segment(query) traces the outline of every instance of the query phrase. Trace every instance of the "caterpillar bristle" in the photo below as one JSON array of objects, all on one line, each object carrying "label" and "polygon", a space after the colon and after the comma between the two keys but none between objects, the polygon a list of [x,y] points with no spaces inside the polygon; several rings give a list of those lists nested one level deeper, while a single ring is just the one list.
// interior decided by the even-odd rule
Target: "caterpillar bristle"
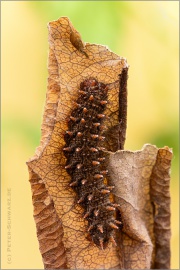
[{"label": "caterpillar bristle", "polygon": [[109,226],[112,227],[114,229],[118,229],[120,228],[113,223],[111,222],[110,221]]},{"label": "caterpillar bristle", "polygon": [[117,246],[117,244],[113,236],[111,234],[110,239],[111,243],[112,242],[114,246]]},{"label": "caterpillar bristle", "polygon": [[72,116],[70,116],[70,120],[73,120],[71,121],[76,122],[77,120],[78,119]]},{"label": "caterpillar bristle", "polygon": [[99,238],[99,243],[102,250],[104,250],[103,243],[103,238]]},{"label": "caterpillar bristle", "polygon": [[114,207],[110,206],[106,206],[106,209],[109,211],[115,211],[117,209]]},{"label": "caterpillar bristle", "polygon": [[94,210],[94,215],[97,217],[99,213],[99,210]]},{"label": "caterpillar bristle", "polygon": [[97,227],[100,232],[103,233],[104,232],[103,227],[102,225],[98,225]]},{"label": "caterpillar bristle", "polygon": [[95,166],[99,165],[101,163],[97,161],[92,161],[92,165]]},{"label": "caterpillar bristle", "polygon": [[82,179],[84,180],[81,180],[82,185],[85,185],[87,183],[87,179]]},{"label": "caterpillar bristle", "polygon": [[77,202],[78,204],[84,201],[84,197],[81,197]]}]

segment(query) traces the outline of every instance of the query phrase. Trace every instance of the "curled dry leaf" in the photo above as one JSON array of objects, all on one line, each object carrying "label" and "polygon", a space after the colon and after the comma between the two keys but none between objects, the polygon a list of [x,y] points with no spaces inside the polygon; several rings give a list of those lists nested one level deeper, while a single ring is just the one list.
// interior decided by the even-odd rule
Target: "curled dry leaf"
[{"label": "curled dry leaf", "polygon": [[130,151],[117,151],[116,153],[108,152],[108,167],[111,178],[111,183],[116,187],[115,194],[116,202],[120,204],[120,211],[123,218],[124,227],[119,242],[119,254],[122,263],[120,268],[131,269],[170,269],[170,195],[169,191],[170,185],[170,170],[172,155],[172,151],[167,147],[159,149],[152,145],[145,145],[141,151],[132,152]]},{"label": "curled dry leaf", "polygon": [[[146,146],[142,151],[136,152],[120,151],[112,153],[124,147],[126,128],[127,98],[127,75],[128,67],[126,60],[109,51],[105,46],[83,43],[79,33],[74,28],[67,17],[63,17],[58,20],[49,23],[49,43],[48,84],[45,108],[43,118],[41,142],[34,156],[27,162],[30,176],[34,210],[34,216],[40,248],[45,268],[52,269],[91,269],[148,268],[162,265],[167,268],[169,262],[168,258],[161,255],[166,253],[162,243],[166,243],[167,252],[169,248],[169,172],[171,157],[171,152],[168,148],[158,149],[152,146]],[[124,225],[122,232],[117,231],[117,247],[110,242],[106,250],[101,250],[87,239],[87,223],[82,217],[83,211],[80,206],[75,204],[75,194],[69,186],[70,178],[65,169],[66,159],[62,150],[64,146],[64,135],[67,128],[67,121],[78,95],[80,83],[89,77],[93,77],[108,85],[108,102],[104,113],[106,117],[104,123],[105,127],[103,135],[106,139],[103,144],[107,151],[108,163],[110,175],[110,185],[114,185],[115,203],[119,203]],[[165,191],[159,188],[165,186]],[[167,215],[163,216],[164,210]],[[164,205],[164,198],[167,199]]]}]

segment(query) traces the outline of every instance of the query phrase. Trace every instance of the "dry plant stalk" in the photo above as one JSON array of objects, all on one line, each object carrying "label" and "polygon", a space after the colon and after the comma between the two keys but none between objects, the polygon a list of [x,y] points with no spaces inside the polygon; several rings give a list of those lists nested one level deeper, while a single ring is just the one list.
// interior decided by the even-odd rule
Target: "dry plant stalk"
[{"label": "dry plant stalk", "polygon": [[[145,145],[141,151],[133,152],[122,150],[124,146],[126,130],[127,98],[127,76],[128,66],[125,59],[111,52],[104,46],[86,43],[81,40],[80,34],[76,31],[67,17],[63,17],[55,21],[49,23],[49,59],[48,68],[49,72],[47,94],[42,126],[42,133],[40,146],[36,150],[35,155],[27,163],[29,171],[34,211],[34,215],[41,254],[45,269],[121,269],[170,268],[170,200],[169,189],[170,177],[169,173],[172,156],[172,151],[167,147],[159,149],[151,145]],[[67,188],[70,178],[65,169],[66,158],[63,153],[64,141],[64,134],[67,129],[67,120],[74,106],[74,102],[77,98],[80,83],[89,77],[93,77],[108,85],[108,103],[105,111],[106,119],[104,123],[107,127],[103,134],[106,138],[104,145],[108,161],[107,165],[109,172],[110,184],[114,185],[114,201],[120,205],[118,209],[122,215],[124,227],[122,231],[118,231],[116,237],[117,247],[110,243],[105,250],[101,250],[86,238],[86,222],[82,217],[82,208],[74,203],[75,194],[72,190]]]}]

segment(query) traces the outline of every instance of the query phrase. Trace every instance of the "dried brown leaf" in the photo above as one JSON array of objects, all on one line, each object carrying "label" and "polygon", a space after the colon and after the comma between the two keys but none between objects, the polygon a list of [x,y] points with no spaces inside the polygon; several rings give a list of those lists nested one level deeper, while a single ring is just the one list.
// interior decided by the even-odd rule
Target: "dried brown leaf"
[{"label": "dried brown leaf", "polygon": [[109,160],[108,167],[111,178],[111,184],[115,186],[115,201],[120,204],[120,211],[124,222],[123,232],[119,240],[119,245],[120,247],[119,254],[121,258],[121,268],[128,269],[148,269],[152,268],[159,269],[170,269],[170,196],[169,192],[170,182],[170,167],[172,156],[172,151],[167,147],[159,149],[151,145],[145,145],[141,151],[132,152],[130,151],[118,151],[115,153],[109,153]]},{"label": "dried brown leaf", "polygon": [[[67,129],[67,119],[73,107],[78,94],[80,82],[89,77],[94,77],[100,81],[108,84],[108,104],[105,114],[109,117],[105,122],[107,128],[104,134],[106,138],[104,145],[108,151],[116,151],[123,148],[125,140],[127,104],[127,73],[128,67],[126,61],[109,50],[104,46],[86,43],[82,42],[80,35],[74,28],[68,18],[63,17],[56,21],[49,23],[49,43],[48,86],[42,128],[41,144],[36,150],[35,156],[28,163],[33,198],[34,214],[37,230],[37,234],[45,268],[61,269],[65,268],[78,269],[142,268],[148,268],[160,260],[155,251],[162,250],[156,231],[162,224],[158,222],[159,212],[155,223],[153,209],[161,209],[157,196],[157,182],[153,183],[153,173],[159,175],[159,167],[162,174],[160,178],[163,182],[166,175],[166,189],[168,193],[171,152],[167,149],[161,151],[165,153],[159,157],[160,150],[152,146],[146,146],[142,151],[136,152],[120,151],[116,153],[108,152],[111,181],[115,187],[115,201],[121,204],[120,209],[124,223],[123,232],[117,234],[117,248],[111,244],[103,251],[94,246],[86,237],[86,222],[82,217],[82,208],[74,204],[75,195],[71,188],[67,188],[70,178],[64,168],[66,160],[63,154],[64,140],[64,133]],[[163,165],[167,157],[169,152],[169,162],[167,167]],[[151,190],[151,182],[155,190]],[[167,237],[167,248],[169,243],[169,238]]]}]

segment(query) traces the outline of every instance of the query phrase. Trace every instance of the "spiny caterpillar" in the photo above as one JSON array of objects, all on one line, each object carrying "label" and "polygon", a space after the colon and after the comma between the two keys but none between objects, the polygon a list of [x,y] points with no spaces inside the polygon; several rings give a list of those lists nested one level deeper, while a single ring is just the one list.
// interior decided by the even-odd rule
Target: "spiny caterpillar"
[{"label": "spiny caterpillar", "polygon": [[67,172],[71,177],[70,187],[77,193],[77,202],[84,210],[84,217],[88,222],[88,226],[87,230],[93,243],[102,249],[107,247],[109,240],[116,245],[114,237],[114,230],[121,228],[121,221],[115,220],[115,213],[117,205],[112,203],[110,200],[110,193],[114,186],[107,186],[107,175],[108,171],[105,168],[105,156],[103,153],[104,148],[101,145],[106,138],[102,136],[103,128],[103,121],[105,117],[104,113],[107,103],[107,95],[108,87],[103,83],[99,82],[92,77],[81,82],[80,86],[79,95],[75,107],[72,111],[68,121],[68,129],[65,134],[64,139],[66,144],[63,149],[64,154],[67,159],[65,168]]}]

